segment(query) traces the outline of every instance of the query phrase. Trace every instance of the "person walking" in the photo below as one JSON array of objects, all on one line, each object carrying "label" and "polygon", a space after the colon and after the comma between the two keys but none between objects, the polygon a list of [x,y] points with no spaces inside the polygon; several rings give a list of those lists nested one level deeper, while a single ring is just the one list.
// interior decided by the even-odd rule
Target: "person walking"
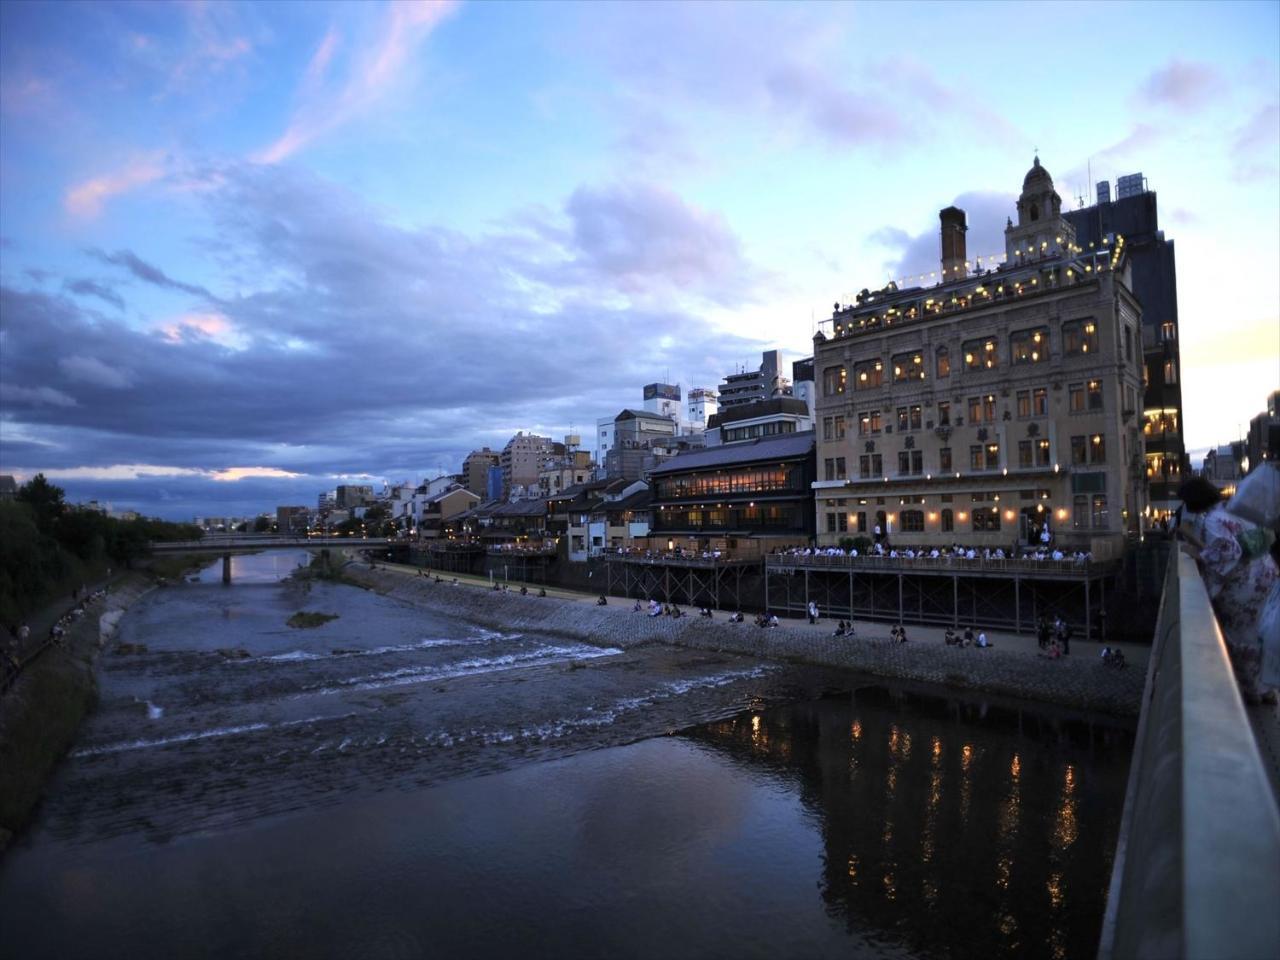
[{"label": "person walking", "polygon": [[819,612],[816,602],[811,600],[808,605],[808,616],[810,624],[816,624],[818,621]]}]

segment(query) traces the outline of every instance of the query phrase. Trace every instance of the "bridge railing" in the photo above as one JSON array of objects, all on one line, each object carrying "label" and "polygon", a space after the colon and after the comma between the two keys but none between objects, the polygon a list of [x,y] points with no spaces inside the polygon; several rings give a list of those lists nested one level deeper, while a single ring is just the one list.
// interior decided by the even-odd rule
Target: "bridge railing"
[{"label": "bridge railing", "polygon": [[1125,958],[1251,958],[1280,956],[1280,811],[1240,696],[1217,620],[1194,560],[1180,548],[1169,566],[1146,682],[1098,956],[1102,960]]}]

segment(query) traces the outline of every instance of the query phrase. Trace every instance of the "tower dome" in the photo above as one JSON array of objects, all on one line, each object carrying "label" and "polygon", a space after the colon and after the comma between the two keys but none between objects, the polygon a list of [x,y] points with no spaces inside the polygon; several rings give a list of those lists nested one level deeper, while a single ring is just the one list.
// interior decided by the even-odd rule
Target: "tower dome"
[{"label": "tower dome", "polygon": [[1039,181],[1045,181],[1052,190],[1052,177],[1045,167],[1040,164],[1038,155],[1035,155],[1033,165],[1028,171],[1024,178],[1023,187],[1024,194],[1030,188],[1039,187]]}]

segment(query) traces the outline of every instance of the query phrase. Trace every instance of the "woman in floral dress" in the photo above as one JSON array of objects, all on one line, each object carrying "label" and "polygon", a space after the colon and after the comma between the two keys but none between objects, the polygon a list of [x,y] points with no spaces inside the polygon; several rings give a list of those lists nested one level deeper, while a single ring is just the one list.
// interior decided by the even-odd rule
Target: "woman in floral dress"
[{"label": "woman in floral dress", "polygon": [[1277,566],[1269,554],[1269,532],[1229,512],[1221,501],[1219,489],[1201,477],[1185,482],[1178,492],[1188,515],[1182,525],[1182,534],[1196,549],[1202,575],[1220,625],[1242,694],[1249,701],[1256,702],[1264,690],[1259,686],[1262,652],[1258,631],[1260,613],[1278,576]]}]

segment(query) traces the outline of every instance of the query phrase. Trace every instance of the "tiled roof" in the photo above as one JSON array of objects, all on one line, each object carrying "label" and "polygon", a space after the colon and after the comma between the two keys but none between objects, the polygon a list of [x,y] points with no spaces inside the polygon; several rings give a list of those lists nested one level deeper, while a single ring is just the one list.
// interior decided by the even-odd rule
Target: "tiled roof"
[{"label": "tiled roof", "polygon": [[715,446],[677,456],[650,471],[650,475],[663,475],[701,469],[765,461],[793,459],[807,455],[813,451],[815,443],[815,431],[805,431],[777,436]]}]

